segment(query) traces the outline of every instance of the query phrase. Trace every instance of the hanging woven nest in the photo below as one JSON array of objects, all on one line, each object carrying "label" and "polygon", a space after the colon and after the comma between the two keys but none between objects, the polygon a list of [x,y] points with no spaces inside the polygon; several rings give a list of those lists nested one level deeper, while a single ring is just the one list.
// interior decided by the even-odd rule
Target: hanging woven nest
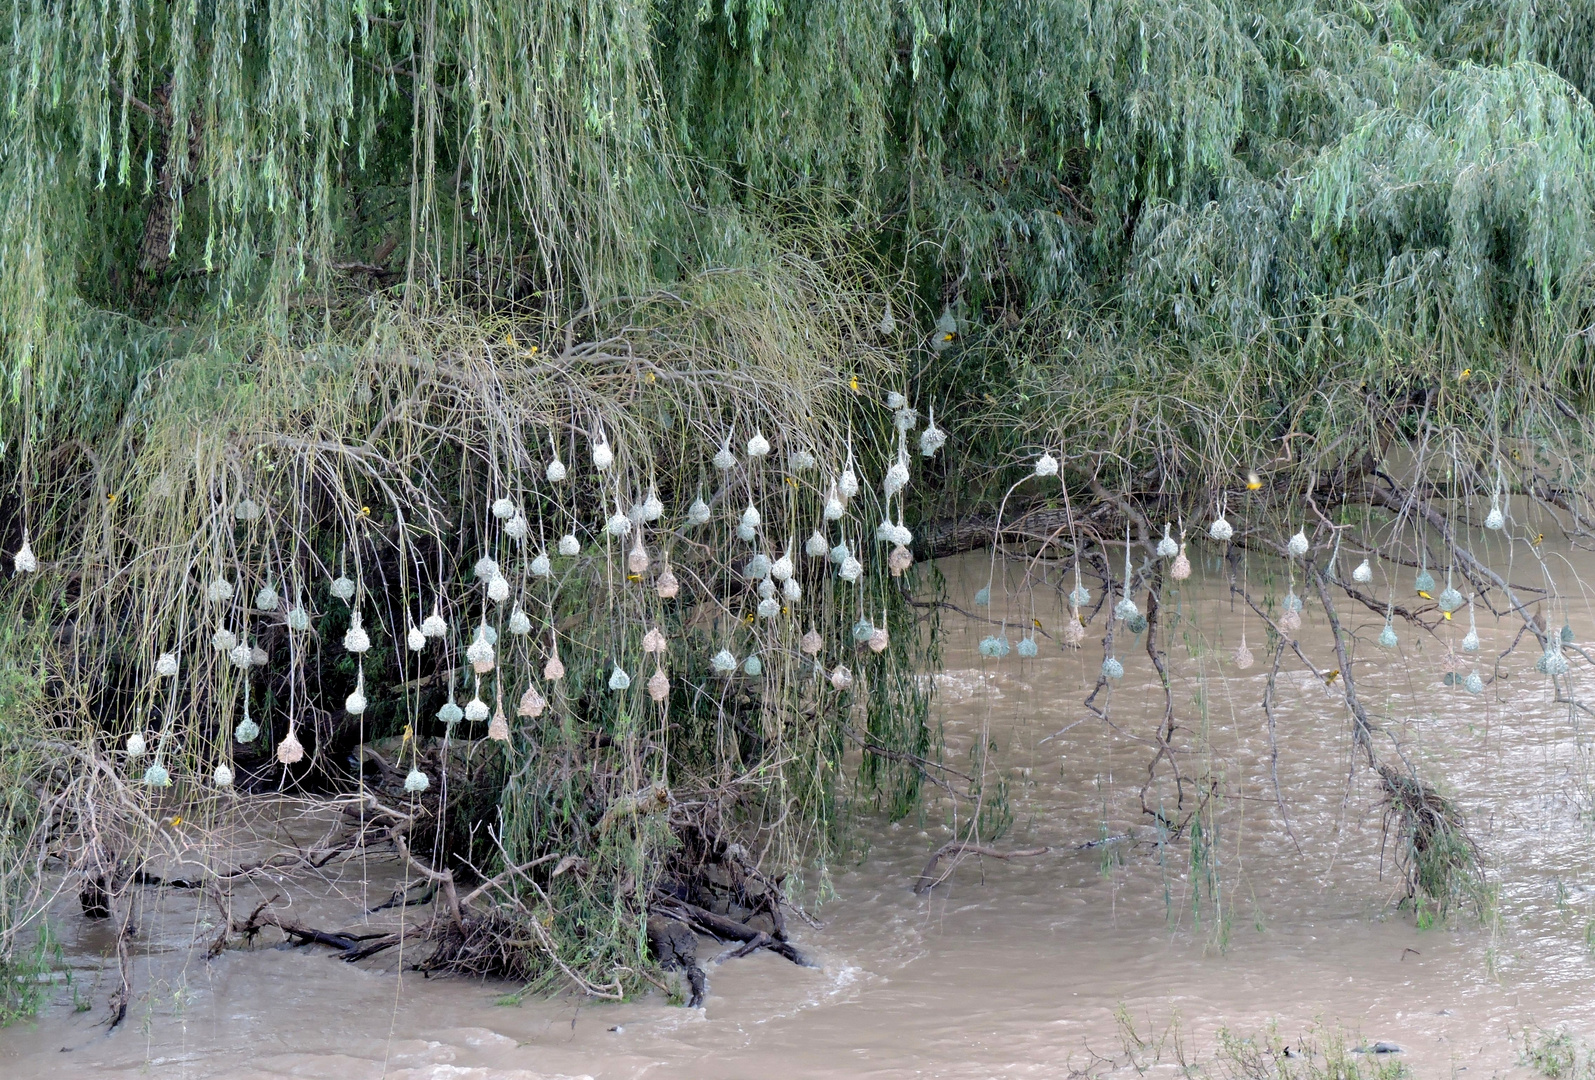
[{"label": "hanging woven nest", "polygon": [[179,662],[177,656],[173,653],[167,652],[160,655],[156,661],[155,670],[158,677],[167,678],[175,676],[179,669]]},{"label": "hanging woven nest", "polygon": [[462,719],[465,714],[455,700],[453,691],[451,687],[449,698],[436,714],[438,719],[447,727],[451,727]]},{"label": "hanging woven nest", "polygon": [[630,675],[616,663],[608,679],[608,687],[613,691],[624,691],[630,688],[631,682]]},{"label": "hanging woven nest", "polygon": [[816,656],[823,650],[823,639],[817,631],[810,629],[800,639],[800,649],[805,655]]},{"label": "hanging woven nest", "polygon": [[233,584],[225,578],[219,577],[208,584],[206,591],[206,597],[211,603],[216,604],[224,603],[231,600],[235,594],[235,590]]},{"label": "hanging woven nest", "polygon": [[783,584],[781,589],[782,597],[788,605],[799,603],[802,596],[802,588],[795,577],[787,579]]},{"label": "hanging woven nest", "polygon": [[1286,548],[1288,555],[1297,559],[1305,557],[1309,549],[1309,543],[1304,531],[1300,530],[1287,541]]},{"label": "hanging woven nest", "polygon": [[260,728],[257,722],[250,717],[246,708],[241,720],[235,729],[234,735],[235,741],[241,744],[247,744],[256,740],[260,734]]},{"label": "hanging woven nest", "polygon": [[498,705],[494,712],[487,731],[487,738],[492,741],[505,742],[510,741],[510,729],[502,705]]},{"label": "hanging woven nest", "polygon": [[505,535],[518,543],[525,540],[529,533],[529,522],[525,517],[518,514],[505,523],[504,528]]},{"label": "hanging woven nest", "polygon": [[867,644],[869,649],[876,654],[883,653],[889,644],[889,632],[883,624],[875,627],[868,639]]},{"label": "hanging woven nest", "polygon": [[1077,648],[1083,643],[1085,636],[1085,627],[1077,610],[1071,609],[1070,615],[1065,622],[1061,635],[1063,643],[1067,646]]},{"label": "hanging woven nest", "polygon": [[364,692],[363,673],[363,665],[357,676],[357,684],[355,690],[346,698],[346,712],[352,716],[361,716],[366,710],[368,702]]},{"label": "hanging woven nest", "polygon": [[772,444],[763,436],[762,431],[757,431],[746,443],[746,451],[749,459],[762,459],[770,453]]},{"label": "hanging woven nest", "polygon": [[359,609],[354,609],[351,613],[349,627],[343,639],[343,644],[346,650],[357,655],[367,652],[371,646],[370,637],[362,627],[362,617]]},{"label": "hanging woven nest", "polygon": [[534,685],[529,685],[521,697],[517,706],[517,715],[523,718],[534,719],[540,716],[546,707],[546,701]]},{"label": "hanging woven nest", "polygon": [[551,432],[549,439],[553,453],[552,457],[545,467],[545,478],[551,483],[558,483],[564,481],[568,474],[567,468],[559,459],[557,445]]},{"label": "hanging woven nest", "polygon": [[1492,506],[1484,521],[1484,528],[1499,532],[1504,529],[1505,521],[1504,514],[1498,502],[1492,499]]},{"label": "hanging woven nest", "polygon": [[160,788],[172,786],[168,770],[157,761],[151,764],[146,770],[143,777],[143,782],[146,786]]},{"label": "hanging woven nest", "polygon": [[842,519],[845,515],[846,511],[844,502],[839,493],[837,484],[833,482],[822,511],[822,519],[827,522],[833,522]]},{"label": "hanging woven nest", "polygon": [[736,466],[737,460],[730,448],[732,433],[728,432],[722,446],[712,458],[713,465],[722,472],[729,471]]},{"label": "hanging woven nest", "polygon": [[836,489],[839,496],[844,500],[850,500],[858,495],[860,488],[860,484],[853,466],[853,459],[851,449],[849,449],[847,459],[842,473],[837,482]]},{"label": "hanging woven nest", "polygon": [[1058,475],[1060,469],[1059,460],[1049,452],[1045,452],[1034,462],[1034,476],[1039,477],[1050,477]]},{"label": "hanging woven nest", "polygon": [[126,754],[130,761],[136,760],[142,757],[147,749],[146,737],[140,732],[136,732],[129,735],[125,743]]},{"label": "hanging woven nest", "polygon": [[440,601],[434,605],[434,611],[423,620],[420,628],[424,636],[429,639],[440,639],[446,636],[448,630],[447,623],[441,615]]},{"label": "hanging woven nest", "polygon": [[600,431],[597,441],[593,444],[591,458],[593,464],[596,470],[603,472],[609,469],[614,463],[614,453],[607,439],[607,435]]},{"label": "hanging woven nest", "polygon": [[290,724],[289,731],[276,748],[276,758],[282,765],[292,765],[302,760],[304,756],[304,749],[297,736],[294,726]]},{"label": "hanging woven nest", "polygon": [[1547,644],[1543,654],[1536,663],[1536,670],[1544,674],[1554,677],[1566,674],[1569,669],[1569,663],[1562,651],[1559,639],[1551,639]]},{"label": "hanging woven nest", "polygon": [[558,541],[557,548],[558,553],[564,557],[573,557],[579,554],[581,550],[581,544],[574,534],[567,533]]},{"label": "hanging woven nest", "polygon": [[494,517],[502,521],[507,521],[516,516],[518,512],[517,506],[513,500],[505,496],[501,496],[493,501],[490,507],[490,511]]},{"label": "hanging woven nest", "polygon": [[24,527],[23,540],[21,546],[13,557],[15,573],[31,573],[37,570],[38,562],[30,544],[28,530]]},{"label": "hanging woven nest", "polygon": [[673,599],[679,594],[679,584],[678,580],[670,567],[666,566],[656,580],[656,593],[662,599]]},{"label": "hanging woven nest", "polygon": [[978,648],[980,655],[987,658],[1000,659],[1005,657],[1009,654],[1011,647],[1009,642],[1005,635],[989,635],[980,641]]},{"label": "hanging woven nest", "polygon": [[240,643],[229,651],[229,658],[233,665],[241,669],[247,669],[252,666],[253,658],[253,651],[248,644]]},{"label": "hanging woven nest", "polygon": [[838,691],[845,691],[851,688],[854,682],[852,671],[845,665],[839,663],[829,676],[829,680],[834,689]]},{"label": "hanging woven nest", "polygon": [[225,764],[217,764],[213,774],[213,780],[216,787],[225,789],[231,787],[234,782],[234,774],[231,768]]},{"label": "hanging woven nest", "polygon": [[893,548],[888,557],[887,562],[888,567],[893,577],[898,577],[912,566],[914,561],[910,550],[905,546],[900,545]]},{"label": "hanging woven nest", "polygon": [[418,795],[427,791],[430,786],[430,780],[426,773],[413,766],[404,780],[404,788],[407,793]]},{"label": "hanging woven nest", "polygon": [[503,575],[493,577],[489,582],[486,591],[488,598],[496,604],[500,604],[507,600],[511,593],[511,586],[508,580]]},{"label": "hanging woven nest", "polygon": [[906,460],[906,451],[900,451],[899,456],[888,469],[882,481],[882,488],[884,496],[889,499],[901,492],[908,486],[910,478]]},{"label": "hanging woven nest", "polygon": [[651,562],[649,554],[644,544],[641,530],[639,529],[633,544],[627,556],[627,569],[631,574],[640,575],[647,571]]},{"label": "hanging woven nest", "polygon": [[687,521],[689,525],[700,526],[708,522],[713,514],[710,506],[699,496],[689,507],[687,513]]},{"label": "hanging woven nest", "polygon": [[1237,669],[1245,671],[1250,668],[1254,661],[1253,655],[1247,646],[1243,635],[1242,641],[1233,654],[1233,661]]},{"label": "hanging woven nest", "polygon": [[770,571],[770,576],[776,583],[783,583],[792,578],[795,572],[795,565],[792,554],[793,541],[790,537],[782,555],[771,564]]},{"label": "hanging woven nest", "polygon": [[855,557],[849,554],[838,569],[838,576],[842,581],[850,583],[857,582],[863,573],[863,564]]},{"label": "hanging woven nest", "polygon": [[729,649],[722,649],[713,656],[710,661],[712,670],[716,673],[723,676],[732,674],[737,670],[738,662],[734,654]]},{"label": "hanging woven nest", "polygon": [[477,694],[464,706],[464,717],[467,722],[475,723],[487,720],[490,714],[490,709],[486,702],[480,698],[478,689]]},{"label": "hanging woven nest", "polygon": [[270,585],[265,585],[257,592],[254,602],[255,609],[261,612],[274,612],[280,609],[281,598],[278,592]]},{"label": "hanging woven nest", "polygon": [[828,542],[823,534],[816,529],[807,540],[804,549],[806,555],[813,558],[822,558],[826,556],[829,548]]},{"label": "hanging woven nest", "polygon": [[1387,615],[1387,620],[1378,638],[1378,644],[1385,649],[1395,649],[1398,643],[1398,638],[1391,619]]},{"label": "hanging woven nest", "polygon": [[1038,644],[1033,637],[1027,635],[1020,640],[1016,647],[1016,651],[1019,657],[1027,659],[1037,657],[1039,650]]},{"label": "hanging woven nest", "polygon": [[763,671],[762,659],[758,655],[754,654],[747,657],[744,661],[742,667],[744,674],[750,677],[758,677],[762,675]]},{"label": "hanging woven nest", "polygon": [[1212,522],[1209,528],[1209,535],[1211,539],[1221,543],[1230,541],[1234,534],[1233,528],[1221,512],[1217,518]]},{"label": "hanging woven nest", "polygon": [[1354,582],[1361,584],[1366,584],[1372,581],[1373,573],[1369,560],[1364,558],[1352,572],[1352,578]]},{"label": "hanging woven nest", "polygon": [[530,633],[532,629],[532,621],[525,611],[517,604],[512,611],[507,621],[507,628],[509,632],[518,636],[524,636]]},{"label": "hanging woven nest", "polygon": [[1104,679],[1115,680],[1122,678],[1124,674],[1124,668],[1121,662],[1115,657],[1109,657],[1104,660],[1101,670],[1101,675]]},{"label": "hanging woven nest", "polygon": [[[345,575],[341,575],[332,581],[329,592],[336,598],[348,602],[356,595],[356,583]],[[231,596],[229,584],[227,596]]]},{"label": "hanging woven nest", "polygon": [[649,629],[644,635],[642,641],[642,650],[645,655],[656,655],[663,654],[666,650],[667,644],[665,636],[658,628],[654,627]]},{"label": "hanging woven nest", "polygon": [[933,405],[929,411],[929,422],[927,428],[920,434],[920,450],[922,457],[931,458],[944,446],[947,440],[947,434],[936,425]]},{"label": "hanging woven nest", "polygon": [[662,703],[667,699],[670,689],[670,682],[662,668],[657,668],[647,681],[646,686],[647,692],[651,700],[657,703]]},{"label": "hanging woven nest", "polygon": [[466,650],[466,658],[477,675],[486,674],[492,670],[495,664],[495,655],[493,646],[487,639],[483,632],[483,628],[479,628],[477,634]]},{"label": "hanging woven nest", "polygon": [[647,522],[656,522],[663,516],[664,506],[655,487],[650,486],[648,494],[641,505],[642,519]]},{"label": "hanging woven nest", "polygon": [[1171,565],[1170,572],[1171,578],[1176,581],[1184,581],[1191,576],[1192,568],[1186,553],[1185,546],[1182,542],[1178,547],[1178,551]]},{"label": "hanging woven nest", "polygon": [[564,678],[566,670],[556,651],[545,664],[543,672],[544,677],[547,681],[556,682]]},{"label": "hanging woven nest", "polygon": [[311,623],[311,619],[307,610],[301,605],[297,605],[288,612],[286,620],[289,629],[296,632],[304,632],[309,630]]},{"label": "hanging woven nest", "polygon": [[1165,523],[1165,531],[1156,548],[1156,552],[1159,557],[1166,559],[1170,559],[1176,556],[1181,549],[1179,543],[1172,537],[1171,532],[1172,527],[1170,523]]}]

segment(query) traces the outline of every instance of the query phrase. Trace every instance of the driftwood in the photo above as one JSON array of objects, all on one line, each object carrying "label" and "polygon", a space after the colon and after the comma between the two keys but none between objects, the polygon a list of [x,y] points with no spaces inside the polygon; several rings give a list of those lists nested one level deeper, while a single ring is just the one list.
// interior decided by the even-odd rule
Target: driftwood
[{"label": "driftwood", "polygon": [[[735,941],[743,944],[744,949],[732,951],[734,955],[746,955],[760,948],[765,948],[800,966],[809,967],[817,966],[792,945],[753,927],[681,900],[667,899],[656,904],[654,910],[658,913],[684,922],[701,932],[722,941]],[[729,959],[731,954],[726,954],[719,959]]]},{"label": "driftwood", "polygon": [[1047,847],[1010,851],[1005,852],[964,841],[954,841],[942,846],[932,854],[915,883],[914,892],[921,895],[950,876],[952,867],[939,876],[932,877],[942,858],[952,857],[959,858],[969,855],[995,858],[1003,860],[1042,856],[1051,850]]}]

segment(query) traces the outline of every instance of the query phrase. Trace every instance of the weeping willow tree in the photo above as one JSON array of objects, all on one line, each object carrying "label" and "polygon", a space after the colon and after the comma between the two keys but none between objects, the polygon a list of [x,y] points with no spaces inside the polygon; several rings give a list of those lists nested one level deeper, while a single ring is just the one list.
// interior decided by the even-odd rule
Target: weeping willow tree
[{"label": "weeping willow tree", "polygon": [[[1594,514],[1587,475],[1591,150],[1587,14],[1575,4],[1109,3],[682,3],[60,3],[14,0],[7,7],[0,122],[0,359],[5,367],[6,551],[36,550],[40,576],[9,590],[21,709],[52,733],[39,784],[6,811],[18,821],[86,820],[112,794],[124,817],[80,832],[79,862],[117,880],[120,854],[160,838],[144,792],[104,755],[136,733],[169,776],[210,777],[191,796],[216,813],[215,771],[282,778],[276,746],[305,719],[308,749],[348,745],[350,715],[383,780],[485,788],[498,821],[486,859],[537,942],[512,970],[612,992],[641,947],[642,917],[670,843],[700,844],[647,813],[654,784],[696,783],[785,867],[821,854],[850,745],[864,747],[856,790],[903,813],[934,757],[911,667],[926,655],[902,596],[907,521],[965,517],[965,527],[920,530],[918,554],[1018,537],[1049,513],[1128,526],[1143,558],[1124,579],[1054,526],[1030,535],[1119,594],[1162,586],[1156,525],[1169,520],[1193,537],[1219,513],[1236,518],[1228,543],[1302,560],[1331,619],[1335,597],[1425,624],[1434,614],[1371,596],[1337,568],[1351,551],[1452,568],[1560,656],[1534,603],[1472,555],[1464,519],[1489,498],[1531,497],[1578,533]],[[573,638],[561,705],[527,717],[485,774],[436,711],[483,674],[507,704],[562,636]],[[787,622],[767,628],[737,504],[757,510],[758,554],[770,564],[820,534],[798,587],[813,604],[824,669]],[[1391,771],[1386,786],[1419,850],[1465,848],[1431,790]],[[654,621],[672,644],[669,705],[659,730],[630,677],[661,661],[641,641]],[[1062,486],[1026,488],[997,521],[1006,468],[1060,451]],[[914,461],[914,484],[828,511],[849,464],[869,480]],[[572,461],[611,438],[620,463],[556,489],[541,453]],[[552,597],[530,545],[571,527],[577,546]],[[339,841],[419,844],[421,818],[396,813]],[[692,605],[646,591],[662,555],[697,575]],[[918,456],[907,441],[929,405],[952,431],[955,453]],[[466,901],[443,940],[465,969],[482,962]],[[1391,769],[1347,677],[1357,747],[1374,771]],[[435,604],[452,637],[417,660],[404,642]],[[338,651],[357,603],[376,628],[368,652]],[[681,524],[701,485],[717,534],[706,542]],[[480,557],[504,570],[506,610],[468,573]],[[480,628],[519,649],[478,673]],[[636,572],[616,516],[652,539]],[[248,685],[260,742],[236,737]],[[178,655],[182,697],[157,670],[164,651]],[[510,624],[517,612],[536,628],[534,650]],[[747,454],[753,434],[771,443],[767,465]],[[441,825],[429,875],[453,847]],[[648,519],[649,492],[675,517]]]}]

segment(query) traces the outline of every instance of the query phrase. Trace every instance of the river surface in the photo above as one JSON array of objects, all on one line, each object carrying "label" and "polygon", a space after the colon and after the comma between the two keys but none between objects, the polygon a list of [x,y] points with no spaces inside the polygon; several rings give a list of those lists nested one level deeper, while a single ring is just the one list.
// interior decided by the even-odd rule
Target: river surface
[{"label": "river surface", "polygon": [[[144,928],[138,999],[122,1029],[104,1029],[109,930],[60,912],[63,954],[75,972],[36,1023],[0,1030],[0,1077],[437,1078],[1044,1077],[1132,1074],[1121,1016],[1154,1045],[1135,1056],[1151,1075],[1175,1075],[1175,1059],[1208,1060],[1222,1029],[1253,1036],[1273,1027],[1291,1045],[1311,1031],[1357,1046],[1393,1041],[1415,1076],[1532,1076],[1519,1062],[1524,1030],[1562,1030],[1595,1043],[1595,821],[1578,718],[1534,671],[1531,641],[1500,663],[1506,677],[1477,698],[1442,683],[1444,642],[1465,632],[1459,621],[1424,642],[1409,628],[1395,654],[1376,647],[1382,617],[1339,600],[1356,640],[1353,670],[1368,708],[1414,766],[1458,802],[1488,862],[1493,914],[1422,929],[1401,898],[1376,781],[1353,764],[1350,719],[1342,697],[1288,652],[1278,680],[1278,796],[1261,702],[1269,668],[1260,620],[1232,607],[1211,564],[1168,599],[1181,621],[1170,646],[1181,774],[1218,787],[1203,820],[1203,866],[1193,869],[1187,841],[1162,846],[1139,801],[1164,696],[1140,642],[1120,650],[1127,674],[1110,692],[1107,724],[1081,708],[1101,665],[1100,616],[1082,651],[1042,640],[1038,658],[983,659],[976,644],[991,628],[950,611],[935,711],[951,765],[968,772],[974,746],[988,744],[988,792],[1004,780],[1013,826],[993,846],[1049,852],[1011,861],[968,859],[926,896],[910,888],[932,851],[952,837],[945,804],[894,825],[866,816],[855,824],[859,855],[831,869],[836,896],[822,907],[823,930],[796,925],[794,938],[824,966],[809,971],[765,952],[713,968],[704,1010],[670,1006],[659,993],[619,1005],[567,998],[501,1004],[506,986],[416,976],[392,952],[360,966],[341,963],[323,949],[262,946],[208,960],[188,942],[210,932],[212,913],[174,892]],[[972,606],[990,564],[976,556],[944,564],[951,601],[1016,628],[1037,619],[1050,634],[1061,625],[1057,590],[1024,591],[1021,566],[997,581],[992,608]],[[347,865],[330,889],[289,896],[305,923],[346,925],[349,897],[379,897],[392,867]],[[1321,608],[1310,602],[1298,641],[1320,672],[1338,667]],[[1510,645],[1515,627],[1480,614],[1486,659]],[[1244,629],[1258,663],[1242,673],[1229,658]],[[1595,636],[1588,600],[1570,610],[1580,642]],[[1149,799],[1177,816],[1166,766]],[[1571,565],[1595,581],[1595,563],[1580,554]],[[1281,796],[1300,848],[1281,825]],[[1586,664],[1578,695],[1595,696]]]}]

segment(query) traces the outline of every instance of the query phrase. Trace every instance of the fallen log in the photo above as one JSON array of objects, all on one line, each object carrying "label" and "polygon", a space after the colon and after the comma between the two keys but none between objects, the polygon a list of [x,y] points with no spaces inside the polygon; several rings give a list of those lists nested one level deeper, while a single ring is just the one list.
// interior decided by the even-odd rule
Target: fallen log
[{"label": "fallen log", "polygon": [[745,944],[759,942],[753,948],[765,948],[802,967],[818,967],[788,942],[778,940],[755,928],[681,900],[668,900],[656,906],[655,910],[662,914],[680,919],[702,932],[723,941],[737,941]]}]

